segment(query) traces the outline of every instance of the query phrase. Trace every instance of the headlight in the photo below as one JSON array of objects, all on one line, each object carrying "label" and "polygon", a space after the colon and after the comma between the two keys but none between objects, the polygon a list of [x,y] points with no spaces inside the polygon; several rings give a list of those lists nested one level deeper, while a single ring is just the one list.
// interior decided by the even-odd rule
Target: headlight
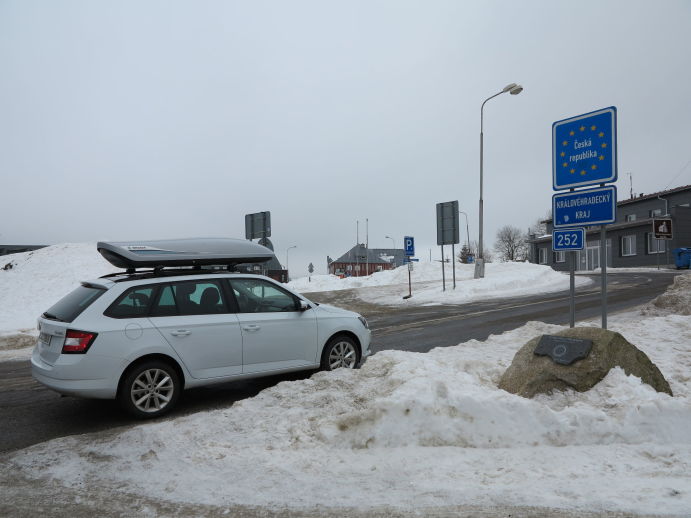
[{"label": "headlight", "polygon": [[367,321],[364,317],[360,316],[358,316],[359,321],[362,323],[365,328],[369,329],[369,327]]}]

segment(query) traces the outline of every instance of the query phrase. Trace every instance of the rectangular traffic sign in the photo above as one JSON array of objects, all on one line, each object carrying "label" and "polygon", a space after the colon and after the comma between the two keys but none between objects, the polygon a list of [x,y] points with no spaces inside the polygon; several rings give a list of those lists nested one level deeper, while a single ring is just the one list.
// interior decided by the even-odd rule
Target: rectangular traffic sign
[{"label": "rectangular traffic sign", "polygon": [[584,250],[585,234],[585,229],[581,227],[577,228],[571,228],[564,230],[553,230],[553,251],[570,250]]},{"label": "rectangular traffic sign", "polygon": [[617,181],[617,112],[614,106],[552,123],[553,189],[560,190]]},{"label": "rectangular traffic sign", "polygon": [[673,239],[672,222],[671,218],[653,218],[653,227],[654,237],[657,239]]},{"label": "rectangular traffic sign", "polygon": [[414,256],[415,254],[414,238],[410,236],[406,236],[404,237],[404,241],[405,255],[408,256]]},{"label": "rectangular traffic sign", "polygon": [[616,206],[617,194],[615,186],[611,185],[603,187],[587,189],[578,191],[554,194],[552,200],[554,228],[588,225],[598,225],[616,222]]},{"label": "rectangular traffic sign", "polygon": [[261,212],[245,215],[246,239],[251,240],[257,238],[266,238],[271,236],[271,226],[270,211]]},{"label": "rectangular traffic sign", "polygon": [[459,237],[459,218],[458,201],[437,203],[436,207],[437,221],[437,245],[452,244],[456,244],[460,242]]}]

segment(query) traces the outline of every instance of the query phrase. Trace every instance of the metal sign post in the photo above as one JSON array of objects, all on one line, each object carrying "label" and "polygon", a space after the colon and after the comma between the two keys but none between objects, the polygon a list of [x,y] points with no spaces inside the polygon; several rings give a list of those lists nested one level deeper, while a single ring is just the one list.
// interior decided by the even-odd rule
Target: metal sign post
[{"label": "metal sign post", "polygon": [[602,329],[607,329],[607,266],[606,243],[606,226],[602,224],[601,229],[600,258],[601,270],[601,293],[602,315]]},{"label": "metal sign post", "polygon": [[453,281],[453,289],[457,288],[456,287],[455,265],[455,258],[456,260],[455,253],[455,244],[452,244],[452,255],[451,259],[452,263]]},{"label": "metal sign post", "polygon": [[[445,274],[444,267],[443,244],[452,244],[452,255],[454,252],[454,245],[460,242],[459,233],[459,220],[458,201],[449,202],[437,203],[436,207],[437,223],[437,244],[442,246],[442,267],[443,289],[445,292]],[[454,289],[455,287],[455,261],[453,267]]]},{"label": "metal sign post", "polygon": [[[673,239],[673,235],[672,218],[653,218],[653,227],[654,239],[659,240],[663,239],[668,240]],[[660,260],[659,243],[655,242],[656,249],[657,265],[657,269],[660,270]],[[666,245],[665,245],[666,252],[670,248]],[[666,261],[669,265],[669,260]]]},{"label": "metal sign post", "polygon": [[411,273],[413,270],[413,263],[412,261],[408,263],[408,269],[409,287],[409,291],[408,295],[403,297],[403,299],[408,299],[412,297],[412,288]]},{"label": "metal sign post", "polygon": [[570,328],[575,328],[575,265],[576,251],[569,251],[570,261]]},{"label": "metal sign post", "polygon": [[575,325],[575,255],[577,250],[583,250],[585,242],[585,228],[571,228],[564,230],[554,230],[552,242],[554,251],[568,251],[569,255],[570,287],[570,326],[572,329]]},{"label": "metal sign post", "polygon": [[441,246],[441,257],[442,275],[443,287],[443,291],[445,291],[445,271],[444,258],[444,254],[443,243]]},{"label": "metal sign post", "polygon": [[411,273],[413,269],[413,262],[412,256],[414,256],[415,252],[414,237],[410,236],[404,236],[404,251],[406,256],[405,260],[408,264],[409,291],[408,295],[403,297],[405,299],[412,297],[412,288]]}]

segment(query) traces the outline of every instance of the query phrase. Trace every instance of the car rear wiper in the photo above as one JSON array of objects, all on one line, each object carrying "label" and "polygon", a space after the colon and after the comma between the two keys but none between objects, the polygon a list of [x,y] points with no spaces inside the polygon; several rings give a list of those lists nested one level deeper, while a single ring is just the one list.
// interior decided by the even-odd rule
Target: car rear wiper
[{"label": "car rear wiper", "polygon": [[62,322],[64,322],[65,321],[61,319],[52,313],[45,312],[41,315],[45,318]]}]

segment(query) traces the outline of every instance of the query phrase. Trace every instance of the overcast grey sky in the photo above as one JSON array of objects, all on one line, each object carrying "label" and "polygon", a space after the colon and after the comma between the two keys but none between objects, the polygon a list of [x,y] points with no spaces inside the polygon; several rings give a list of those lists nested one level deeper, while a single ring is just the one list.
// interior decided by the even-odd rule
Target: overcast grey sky
[{"label": "overcast grey sky", "polygon": [[327,254],[335,258],[355,244],[357,219],[364,243],[364,220],[369,219],[369,247],[390,247],[392,235],[400,248],[404,234],[416,237],[419,258],[439,254],[436,244],[435,203],[457,199],[469,216],[471,241],[478,236],[480,104],[511,81],[526,88],[519,96],[501,95],[485,106],[485,242],[491,246],[498,228],[509,223],[524,229],[549,210],[551,202],[551,122],[612,105],[618,108],[619,200],[629,196],[629,173],[633,173],[633,191],[646,193],[691,183],[691,44],[691,1],[470,2],[456,1],[117,1],[0,1],[0,242],[16,244],[206,236],[244,237],[244,214],[271,210],[275,251],[282,262],[290,245],[291,276],[303,275],[310,260],[323,273]]}]

